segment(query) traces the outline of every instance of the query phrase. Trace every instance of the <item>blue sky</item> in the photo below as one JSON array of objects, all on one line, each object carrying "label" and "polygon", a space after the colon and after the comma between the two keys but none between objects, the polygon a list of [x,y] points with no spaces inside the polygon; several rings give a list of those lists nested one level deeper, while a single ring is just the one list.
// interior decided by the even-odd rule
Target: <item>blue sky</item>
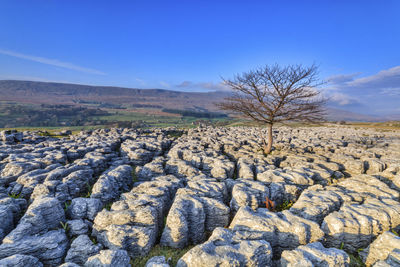
[{"label": "blue sky", "polygon": [[226,77],[267,64],[310,64],[314,62],[320,66],[321,78],[332,81],[324,89],[326,94],[332,97],[332,105],[349,110],[372,114],[400,113],[400,1],[381,0],[371,1],[366,0],[270,1],[217,1],[137,1],[17,0],[2,0],[0,6],[0,79],[12,79],[54,81],[99,85],[110,85],[141,88],[160,88],[191,91],[222,89],[220,76]]}]

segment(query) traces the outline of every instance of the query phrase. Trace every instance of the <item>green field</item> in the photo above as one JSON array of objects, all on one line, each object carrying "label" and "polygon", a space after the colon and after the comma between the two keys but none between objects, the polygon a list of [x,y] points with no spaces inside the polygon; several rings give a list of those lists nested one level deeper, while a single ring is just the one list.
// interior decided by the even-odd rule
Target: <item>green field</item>
[{"label": "green field", "polygon": [[193,127],[199,123],[211,125],[225,125],[237,120],[227,117],[208,118],[209,113],[205,113],[205,118],[199,117],[199,113],[196,113],[197,117],[188,116],[164,112],[160,109],[124,109],[102,108],[95,104],[71,105],[38,105],[7,102],[0,102],[0,103],[0,129],[17,129],[22,130],[26,129],[39,130],[54,130],[62,128],[73,130],[83,130],[108,127],[138,127],[142,128],[153,127],[167,127],[171,126],[184,128]]},{"label": "green field", "polygon": [[[199,123],[203,124],[217,126],[258,126],[255,122],[247,120],[229,117],[210,117],[213,113],[205,113],[204,118],[199,117],[200,112],[183,112],[184,115],[181,114],[164,112],[163,109],[149,108],[123,108],[99,108],[100,105],[91,103],[76,105],[51,105],[27,104],[3,101],[0,101],[0,129],[35,130],[39,130],[51,132],[55,132],[61,129],[68,129],[74,131],[86,130],[100,128],[109,128],[113,127],[122,128],[133,128],[168,127],[187,128],[196,127]],[[339,125],[355,127],[356,129],[367,128],[372,128],[382,132],[400,130],[400,122],[395,121],[370,123],[372,122],[343,122]],[[330,122],[312,125],[308,124],[291,122],[284,125],[292,127],[302,127],[306,126],[310,127],[327,126],[335,127],[340,124]],[[187,116],[193,113],[197,117]]]}]

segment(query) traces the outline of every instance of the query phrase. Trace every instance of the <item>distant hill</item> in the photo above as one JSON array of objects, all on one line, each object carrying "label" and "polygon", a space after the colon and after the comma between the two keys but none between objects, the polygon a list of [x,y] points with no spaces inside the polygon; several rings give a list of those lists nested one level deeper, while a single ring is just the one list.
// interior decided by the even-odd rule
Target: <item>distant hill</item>
[{"label": "distant hill", "polygon": [[344,110],[333,108],[327,108],[327,119],[331,121],[355,121],[372,122],[383,121],[387,119],[382,117],[362,114],[352,112]]},{"label": "distant hill", "polygon": [[164,108],[170,108],[189,109],[195,107],[205,108],[212,111],[217,109],[212,103],[219,101],[228,95],[223,92],[209,92],[205,93],[191,92],[183,92],[159,89],[139,89],[104,86],[92,86],[75,84],[55,83],[27,81],[3,80],[0,83],[0,100],[5,101],[14,101],[23,103],[44,104],[74,104],[96,102],[100,102],[112,104],[127,104],[157,106],[161,106]]},{"label": "distant hill", "polygon": [[[109,106],[123,104],[128,104],[133,107],[155,107],[171,109],[194,109],[210,111],[218,111],[213,103],[221,101],[225,97],[230,94],[226,92],[183,92],[159,89],[143,89],[105,86],[90,86],[86,85],[46,82],[7,80],[0,80],[0,101],[13,101],[22,103],[43,104],[69,104],[74,105],[95,103]],[[350,121],[382,121],[389,118],[365,115],[338,109],[328,108],[328,119],[335,121],[343,120]]]}]

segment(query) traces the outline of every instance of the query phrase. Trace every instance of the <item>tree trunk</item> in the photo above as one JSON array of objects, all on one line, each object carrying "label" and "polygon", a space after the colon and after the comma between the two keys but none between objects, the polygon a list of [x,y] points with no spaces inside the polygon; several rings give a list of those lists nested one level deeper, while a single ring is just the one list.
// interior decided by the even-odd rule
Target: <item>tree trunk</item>
[{"label": "tree trunk", "polygon": [[263,139],[263,148],[264,154],[269,154],[271,152],[273,140],[272,128],[272,124],[268,124],[268,142],[267,144],[264,138]]}]

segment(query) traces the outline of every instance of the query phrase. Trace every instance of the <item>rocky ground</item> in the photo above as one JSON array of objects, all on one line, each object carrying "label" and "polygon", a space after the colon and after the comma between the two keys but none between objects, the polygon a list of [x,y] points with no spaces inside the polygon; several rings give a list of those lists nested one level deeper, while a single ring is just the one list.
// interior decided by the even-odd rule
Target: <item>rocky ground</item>
[{"label": "rocky ground", "polygon": [[[0,266],[130,266],[135,260],[148,254],[155,245],[181,249],[192,247],[177,261],[177,266],[348,266],[358,261],[370,266],[400,266],[400,239],[397,234],[400,229],[400,134],[395,132],[376,132],[372,130],[358,130],[341,127],[294,128],[282,127],[275,130],[274,152],[267,156],[262,155],[259,145],[262,132],[256,128],[196,128],[184,132],[171,129],[138,130],[128,129],[106,129],[84,132],[61,139],[40,136],[32,132],[0,132]],[[145,266],[170,266],[171,261],[162,256],[151,258]]]}]

